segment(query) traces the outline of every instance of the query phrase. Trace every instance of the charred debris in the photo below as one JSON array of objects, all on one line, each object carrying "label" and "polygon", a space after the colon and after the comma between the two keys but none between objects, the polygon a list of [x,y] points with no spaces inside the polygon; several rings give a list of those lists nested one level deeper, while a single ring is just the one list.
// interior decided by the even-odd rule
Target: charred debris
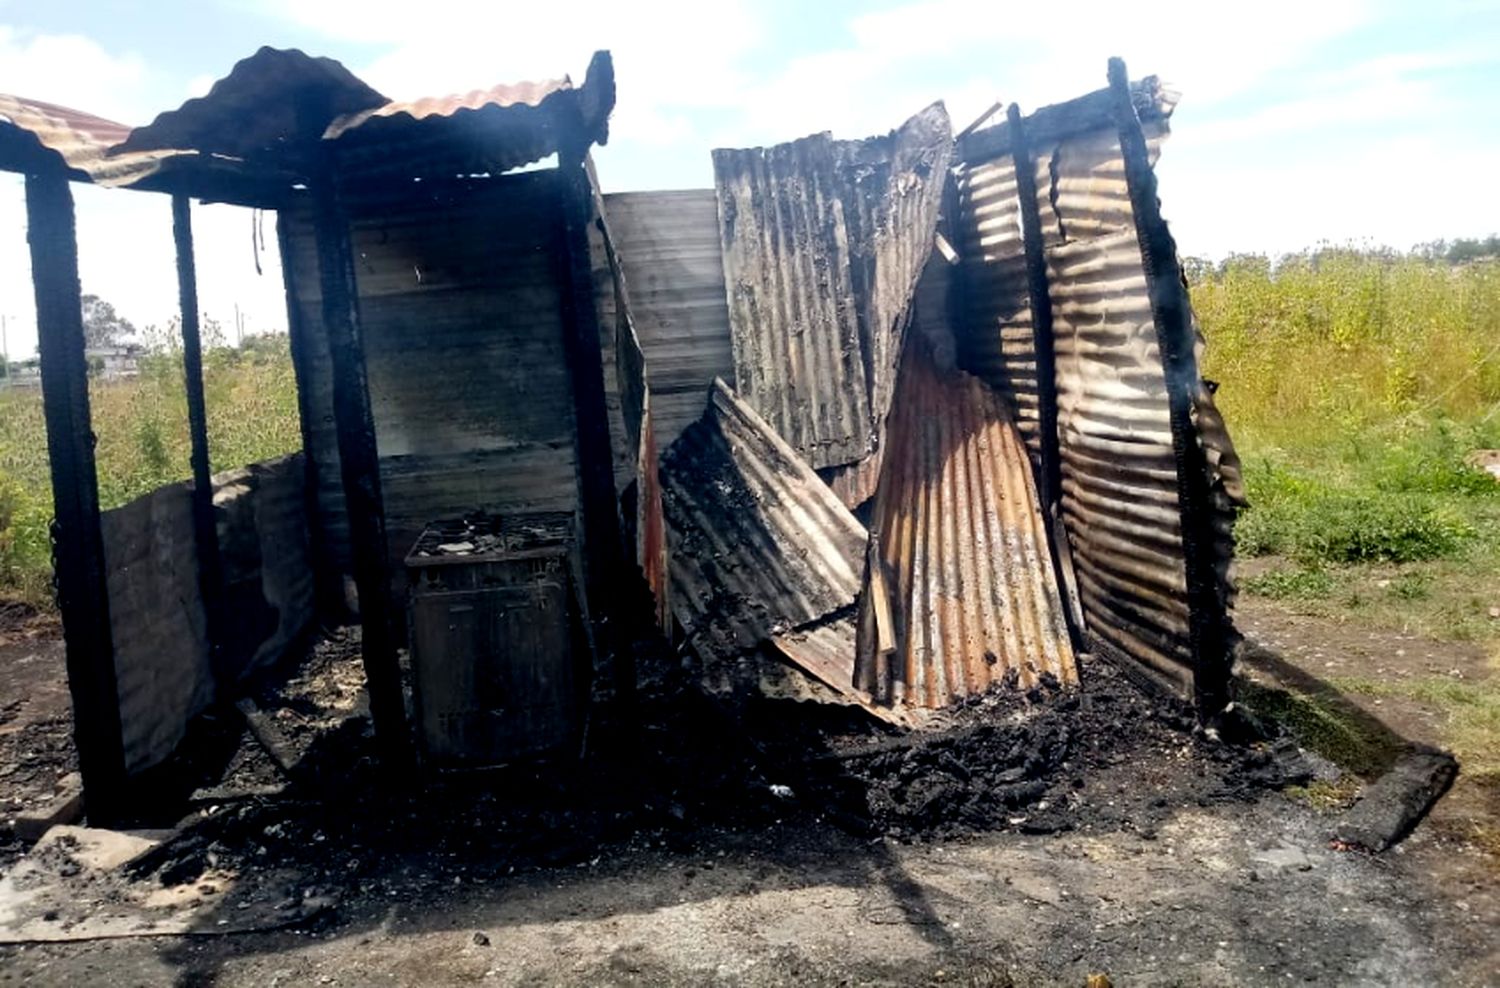
[{"label": "charred debris", "polygon": [[[860,827],[934,833],[1018,818],[1078,766],[1218,720],[1231,705],[1232,524],[1241,500],[1238,462],[1196,361],[1201,347],[1173,242],[1159,211],[1154,169],[1177,96],[1153,77],[1131,82],[1117,61],[1098,93],[954,132],[941,102],[866,141],[815,135],[776,146],[714,151],[712,191],[602,194],[589,149],[607,141],[616,92],[609,53],[596,53],[586,75],[406,103],[391,101],[328,59],[263,48],[199,97],[137,129],[20,97],[0,96],[0,167],[25,173],[57,518],[57,575],[81,767],[91,821],[133,819],[195,730],[304,654],[319,625],[359,619],[343,670],[363,682],[383,777],[516,763],[577,780],[569,759],[619,743],[728,786],[820,793]],[[111,512],[99,512],[82,352],[70,182],[169,194],[177,237],[195,479]],[[196,335],[191,199],[275,211],[305,444],[300,457],[211,478]],[[722,711],[777,710],[706,775],[684,748],[731,732]],[[1245,752],[1226,761],[1225,792],[1256,777],[1267,756]],[[667,701],[690,694],[719,714],[687,716]]]}]

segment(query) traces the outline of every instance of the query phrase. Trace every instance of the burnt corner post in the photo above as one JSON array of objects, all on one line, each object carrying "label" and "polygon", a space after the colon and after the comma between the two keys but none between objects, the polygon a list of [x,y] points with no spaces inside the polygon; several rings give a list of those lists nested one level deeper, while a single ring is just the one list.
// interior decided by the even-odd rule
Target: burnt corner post
[{"label": "burnt corner post", "polygon": [[[609,417],[606,404],[600,326],[595,301],[588,228],[594,208],[593,187],[586,158],[596,135],[587,120],[600,116],[597,110],[576,107],[561,123],[558,153],[560,228],[560,262],[563,292],[564,339],[574,398],[579,487],[585,551],[584,564],[589,614],[597,649],[613,657],[616,696],[628,724],[635,706],[636,672],[627,615],[621,610],[625,600],[622,534],[615,482]],[[580,92],[599,94],[600,105],[614,105],[613,71],[607,53],[598,53],[589,67],[589,78]]]},{"label": "burnt corner post", "polygon": [[1188,593],[1189,633],[1194,665],[1194,687],[1200,718],[1215,715],[1227,704],[1229,688],[1228,618],[1216,584],[1212,498],[1206,461],[1193,419],[1193,406],[1199,383],[1190,306],[1174,241],[1161,215],[1156,178],[1123,59],[1111,58],[1108,70],[1111,99],[1167,390]]},{"label": "burnt corner post", "polygon": [[204,390],[202,350],[190,203],[187,194],[172,194],[173,231],[177,257],[185,390],[191,447],[190,459],[193,478],[192,507],[199,588],[204,605],[211,667],[216,691],[222,695],[232,684],[232,672],[226,667],[225,654],[223,570],[215,520]]},{"label": "burnt corner post", "polygon": [[317,150],[315,174],[309,185],[315,211],[315,232],[322,298],[322,317],[330,348],[334,413],[343,487],[348,512],[354,572],[362,630],[362,656],[379,754],[384,765],[404,777],[412,767],[412,740],[408,731],[395,636],[391,625],[388,551],[376,436],[371,406],[349,222],[339,200],[331,155]]},{"label": "burnt corner post", "polygon": [[73,197],[66,177],[57,172],[27,174],[25,180],[28,231],[36,304],[40,367],[54,504],[54,568],[57,596],[64,628],[67,672],[74,713],[74,730],[89,822],[107,825],[119,819],[124,809],[127,774],[114,657],[87,376]]},{"label": "burnt corner post", "polygon": [[1038,199],[1035,162],[1019,106],[1011,102],[1006,111],[1022,229],[1029,306],[1032,322],[1038,402],[1039,457],[1040,461],[1039,491],[1052,537],[1047,540],[1064,599],[1062,608],[1075,649],[1084,649],[1080,616],[1066,598],[1072,581],[1070,561],[1065,558],[1067,534],[1063,526],[1061,501],[1062,493],[1060,439],[1059,434],[1054,322]]}]

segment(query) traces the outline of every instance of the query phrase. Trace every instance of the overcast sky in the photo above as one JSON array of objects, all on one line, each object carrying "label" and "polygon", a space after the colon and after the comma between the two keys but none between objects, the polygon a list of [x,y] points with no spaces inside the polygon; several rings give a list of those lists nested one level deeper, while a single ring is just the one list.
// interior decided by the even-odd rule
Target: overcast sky
[{"label": "overcast sky", "polygon": [[[1134,77],[1158,73],[1183,94],[1160,167],[1164,208],[1184,253],[1217,257],[1231,251],[1286,252],[1328,241],[1372,242],[1404,248],[1429,239],[1488,235],[1500,228],[1500,0],[1267,0],[1229,5],[1202,2],[1014,4],[993,0],[912,0],[858,4],[815,0],[511,3],[387,0],[194,0],[0,2],[0,90],[51,101],[135,125],[198,94],[259,46],[293,47],[339,59],[388,97],[407,98],[484,88],[499,82],[582,74],[593,49],[612,49],[620,93],[609,145],[595,154],[605,190],[709,187],[711,147],[775,143],[825,129],[850,139],[888,130],[933,99],[944,98],[959,128],[997,100],[1017,101],[1028,110],[1103,86],[1107,56],[1124,56]],[[169,203],[165,196],[77,187],[83,291],[102,295],[138,325],[163,322],[176,311]],[[284,327],[284,309],[273,235],[257,276],[249,211],[214,206],[197,212],[202,309],[230,327],[237,304],[251,332]],[[0,176],[0,313],[7,317],[11,356],[30,355],[35,339],[20,178]]]}]

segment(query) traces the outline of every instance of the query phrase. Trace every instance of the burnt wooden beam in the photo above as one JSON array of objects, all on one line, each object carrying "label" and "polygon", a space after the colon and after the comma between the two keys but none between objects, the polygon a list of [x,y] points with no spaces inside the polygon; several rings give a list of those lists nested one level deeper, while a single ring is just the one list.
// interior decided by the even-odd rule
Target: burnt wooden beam
[{"label": "burnt wooden beam", "polygon": [[74,717],[74,733],[90,823],[107,825],[119,818],[124,808],[127,775],[116,678],[87,375],[73,199],[66,177],[54,172],[26,175],[25,191],[39,343],[40,369],[54,505],[54,576],[66,643],[66,663]]},{"label": "burnt wooden beam", "polygon": [[1061,493],[1060,456],[1057,428],[1057,398],[1053,318],[1036,184],[1035,162],[1026,138],[1019,107],[1012,102],[1007,112],[1012,134],[1011,153],[1019,203],[1028,291],[1028,300],[1032,321],[1037,383],[1041,472],[1041,497],[1049,512],[1056,513]]},{"label": "burnt wooden beam", "polygon": [[359,594],[363,661],[377,741],[383,763],[400,773],[411,767],[413,745],[407,728],[395,637],[392,630],[388,552],[378,454],[362,337],[362,328],[348,220],[339,202],[330,167],[312,186],[324,329],[329,341],[333,380],[333,401],[342,479],[348,514],[355,583]]},{"label": "burnt wooden beam", "polygon": [[1062,487],[1053,308],[1051,302],[1036,181],[1036,164],[1018,104],[1011,103],[1007,110],[1013,168],[1017,186],[1027,280],[1028,301],[1032,322],[1038,404],[1039,462],[1039,494],[1049,526],[1048,543],[1063,600],[1063,610],[1075,648],[1082,649],[1083,642],[1080,616],[1067,598],[1074,583],[1062,519]]},{"label": "burnt wooden beam", "polygon": [[1188,593],[1190,642],[1193,655],[1195,692],[1200,715],[1216,713],[1227,700],[1229,667],[1227,614],[1218,590],[1214,561],[1213,504],[1206,461],[1192,417],[1195,397],[1201,384],[1194,351],[1195,336],[1188,296],[1174,241],[1161,215],[1156,178],[1123,60],[1111,58],[1108,73],[1125,174],[1157,336],[1167,392]]},{"label": "burnt wooden beam", "polygon": [[[1113,128],[1116,124],[1114,95],[1111,89],[1105,88],[1065,102],[1040,108],[1026,117],[1027,136],[1032,147],[1043,147],[1095,130]],[[1013,153],[1015,129],[1008,119],[993,127],[973,130],[957,138],[957,157],[964,162],[977,163]],[[1158,79],[1153,76],[1130,85],[1130,94],[1141,120],[1149,122],[1164,120],[1170,111],[1170,105],[1164,109],[1162,88]]]},{"label": "burnt wooden beam", "polygon": [[314,406],[315,387],[312,369],[311,340],[303,320],[294,268],[290,236],[284,216],[278,210],[276,228],[287,309],[289,348],[296,382],[299,418],[305,469],[305,498],[314,581],[314,592],[319,614],[326,616],[343,615],[345,611],[342,579],[328,546],[320,496],[320,465],[316,447],[314,423],[317,412]]},{"label": "burnt wooden beam", "polygon": [[595,305],[588,228],[593,212],[593,188],[586,168],[587,140],[566,143],[559,155],[561,230],[560,262],[562,271],[564,336],[574,401],[579,487],[584,536],[584,569],[589,611],[597,649],[612,656],[617,700],[627,713],[634,707],[636,684],[634,657],[622,603],[627,597],[619,510],[614,477],[612,443],[605,394],[600,326]]},{"label": "burnt wooden beam", "polygon": [[190,201],[186,195],[172,195],[173,228],[179,288],[184,378],[191,448],[190,459],[193,478],[192,505],[198,581],[205,610],[210,659],[216,690],[223,691],[231,686],[231,673],[225,666],[226,653],[223,570],[215,520],[203,377],[202,350]]}]

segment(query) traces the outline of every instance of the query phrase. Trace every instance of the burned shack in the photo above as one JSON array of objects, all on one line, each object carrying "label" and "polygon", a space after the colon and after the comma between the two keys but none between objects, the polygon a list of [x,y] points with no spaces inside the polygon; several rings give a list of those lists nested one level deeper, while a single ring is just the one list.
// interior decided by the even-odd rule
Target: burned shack
[{"label": "burned shack", "polygon": [[[371,713],[382,758],[399,768],[414,756],[398,653],[410,647],[425,756],[463,761],[529,751],[572,713],[536,725],[483,693],[537,689],[553,711],[602,691],[629,705],[638,637],[676,637],[710,691],[762,691],[853,706],[901,728],[920,727],[934,711],[992,689],[1076,683],[1096,655],[1212,717],[1229,699],[1232,524],[1240,498],[1237,460],[1197,366],[1199,339],[1152,172],[1176,97],[1153,78],[1133,82],[1112,62],[1108,87],[1070,102],[954,132],[941,103],[866,141],[815,135],[773,147],[715,151],[713,190],[601,195],[589,151],[606,141],[616,85],[608,53],[595,54],[581,85],[566,78],[408,102],[391,101],[328,59],[262,48],[199,97],[137,129],[17,97],[0,97],[0,167],[25,173],[57,521],[56,569],[82,768],[92,816],[107,820],[129,804],[131,779],[168,755],[192,716],[312,632],[315,617],[357,606]],[[101,516],[94,473],[71,202],[73,180],[170,195],[178,249],[194,479]],[[202,391],[190,199],[276,210],[304,447],[302,457],[211,478]],[[556,652],[565,678],[501,661]],[[143,643],[143,627],[175,629]]]}]

